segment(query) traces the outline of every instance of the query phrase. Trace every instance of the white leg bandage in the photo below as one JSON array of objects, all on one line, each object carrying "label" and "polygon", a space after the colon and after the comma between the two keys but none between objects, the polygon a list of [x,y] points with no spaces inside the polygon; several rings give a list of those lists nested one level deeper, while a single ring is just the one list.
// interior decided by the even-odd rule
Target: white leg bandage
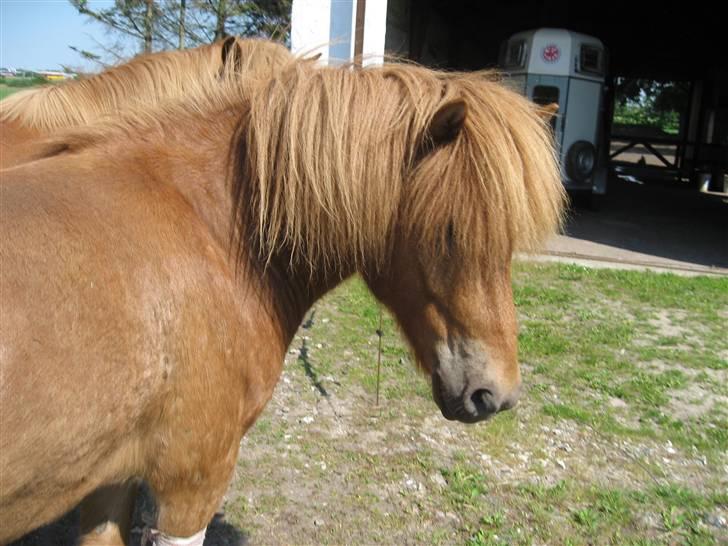
[{"label": "white leg bandage", "polygon": [[170,536],[160,531],[151,529],[145,530],[145,535],[142,541],[142,546],[203,546],[206,532],[206,527],[191,537],[178,537]]}]

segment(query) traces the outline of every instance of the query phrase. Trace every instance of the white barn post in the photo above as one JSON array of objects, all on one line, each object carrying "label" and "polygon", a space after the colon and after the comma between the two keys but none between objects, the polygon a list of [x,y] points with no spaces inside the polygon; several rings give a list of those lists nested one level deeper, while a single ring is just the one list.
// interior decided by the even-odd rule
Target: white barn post
[{"label": "white barn post", "polygon": [[351,61],[354,57],[357,2],[365,1],[363,40],[363,49],[364,65],[383,63],[386,30],[387,0],[294,0],[292,7],[291,49],[294,54],[312,55],[321,52],[320,62],[332,65]]}]

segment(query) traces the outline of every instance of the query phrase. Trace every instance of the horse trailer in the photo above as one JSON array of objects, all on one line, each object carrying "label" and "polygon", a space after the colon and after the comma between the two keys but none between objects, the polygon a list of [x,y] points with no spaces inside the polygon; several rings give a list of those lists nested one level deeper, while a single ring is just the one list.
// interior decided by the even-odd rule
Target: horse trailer
[{"label": "horse trailer", "polygon": [[587,197],[590,201],[594,194],[600,195],[606,192],[608,157],[608,142],[603,133],[603,105],[605,85],[606,51],[601,41],[597,38],[563,29],[543,28],[514,34],[504,43],[501,52],[500,65],[510,85],[536,103],[541,105],[558,104],[558,115],[551,121],[562,169],[562,179],[567,190],[577,197]]}]

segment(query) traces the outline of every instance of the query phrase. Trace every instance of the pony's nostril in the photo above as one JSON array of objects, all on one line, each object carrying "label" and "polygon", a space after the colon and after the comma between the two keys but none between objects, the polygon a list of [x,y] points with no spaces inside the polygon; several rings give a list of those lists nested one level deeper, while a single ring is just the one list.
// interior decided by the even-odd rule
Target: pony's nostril
[{"label": "pony's nostril", "polygon": [[487,389],[477,389],[471,396],[471,400],[474,406],[478,416],[486,416],[495,413],[499,409],[494,399],[493,393]]}]

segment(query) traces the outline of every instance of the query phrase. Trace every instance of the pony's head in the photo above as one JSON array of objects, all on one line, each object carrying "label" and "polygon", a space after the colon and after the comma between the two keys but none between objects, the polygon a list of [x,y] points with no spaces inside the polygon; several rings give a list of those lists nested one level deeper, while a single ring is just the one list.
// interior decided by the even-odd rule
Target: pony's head
[{"label": "pony's head", "polygon": [[[516,345],[517,326],[510,282],[511,235],[502,233],[508,225],[485,225],[494,211],[489,210],[491,202],[473,169],[488,171],[488,156],[463,157],[467,138],[465,124],[478,124],[477,112],[468,112],[467,102],[461,98],[443,101],[425,127],[415,160],[404,186],[402,204],[392,236],[391,258],[381,267],[367,273],[366,278],[371,289],[394,313],[413,348],[420,367],[430,375],[433,397],[446,418],[474,422],[514,406],[520,394],[521,384]],[[508,162],[516,158],[506,156],[498,160]]]},{"label": "pony's head", "polygon": [[421,368],[431,376],[433,396],[445,417],[466,422],[476,422],[514,405],[522,388],[517,355],[517,325],[510,278],[512,252],[534,248],[560,226],[564,195],[548,126],[542,118],[551,115],[496,82],[492,74],[444,74],[414,66],[393,66],[355,71],[340,68],[313,70],[300,66],[287,70],[252,98],[246,132],[240,138],[238,161],[248,167],[235,183],[239,233],[254,243],[264,259],[282,256],[292,267],[345,274],[359,270],[376,296],[392,310],[412,346]]}]

